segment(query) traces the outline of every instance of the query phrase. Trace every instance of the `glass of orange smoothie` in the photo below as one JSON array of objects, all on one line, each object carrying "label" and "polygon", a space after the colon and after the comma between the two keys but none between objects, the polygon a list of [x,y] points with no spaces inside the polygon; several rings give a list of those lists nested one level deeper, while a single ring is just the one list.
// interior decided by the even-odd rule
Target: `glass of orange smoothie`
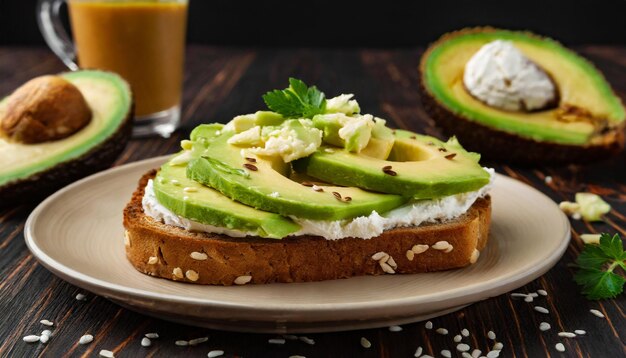
[{"label": "glass of orange smoothie", "polygon": [[[48,45],[71,70],[82,68],[96,68],[116,72],[128,80],[131,85],[135,101],[135,123],[133,131],[136,136],[158,134],[167,137],[176,129],[180,119],[180,107],[182,90],[184,51],[188,0],[39,0],[38,9],[38,18],[41,31]],[[61,5],[67,1],[68,4],[74,43],[64,30],[59,16]]]}]

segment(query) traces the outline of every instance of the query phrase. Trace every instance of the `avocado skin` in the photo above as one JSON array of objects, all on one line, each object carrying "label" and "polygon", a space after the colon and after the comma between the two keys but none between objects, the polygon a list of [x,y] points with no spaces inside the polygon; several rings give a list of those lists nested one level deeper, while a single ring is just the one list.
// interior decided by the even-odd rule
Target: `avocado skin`
[{"label": "avocado skin", "polygon": [[625,122],[603,134],[601,143],[580,146],[556,143],[536,140],[497,130],[465,118],[452,112],[432,94],[426,85],[425,76],[425,60],[438,42],[444,41],[461,33],[484,31],[493,31],[497,29],[490,27],[477,27],[464,29],[446,34],[431,44],[422,56],[419,68],[420,78],[419,82],[420,92],[420,99],[426,113],[444,130],[445,134],[457,136],[467,150],[481,153],[484,158],[497,161],[512,162],[524,165],[547,164],[553,164],[560,165],[572,163],[587,163],[608,158],[615,155],[624,149],[625,143]]},{"label": "avocado skin", "polygon": [[0,208],[9,207],[22,203],[39,200],[59,189],[79,179],[110,167],[124,149],[131,137],[134,112],[134,99],[131,99],[131,106],[125,118],[115,132],[107,139],[81,156],[71,160],[59,163],[52,167],[23,179],[9,182],[0,187]]},{"label": "avocado skin", "polygon": [[[420,98],[425,111],[444,131],[448,135],[456,135],[467,150],[481,153],[484,158],[498,161],[519,163],[525,165],[550,164],[586,163],[611,157],[623,150],[625,141],[624,124],[603,135],[603,141],[599,144],[582,146],[562,144],[540,141],[493,129],[479,123],[465,119],[449,110],[434,97],[424,85],[424,81],[420,80],[421,93]],[[424,72],[419,68],[423,78]]]}]

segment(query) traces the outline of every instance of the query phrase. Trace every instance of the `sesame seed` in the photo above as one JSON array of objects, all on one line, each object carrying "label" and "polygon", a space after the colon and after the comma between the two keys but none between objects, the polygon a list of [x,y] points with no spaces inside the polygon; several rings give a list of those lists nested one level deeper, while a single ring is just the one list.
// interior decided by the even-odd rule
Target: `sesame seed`
[{"label": "sesame seed", "polygon": [[336,192],[332,192],[333,196],[338,199],[341,200],[342,197],[340,193]]},{"label": "sesame seed", "polygon": [[470,346],[469,345],[464,343],[461,343],[456,346],[457,350],[461,352],[466,352],[470,350]]},{"label": "sesame seed", "polygon": [[433,323],[431,321],[427,321],[425,325],[425,328],[430,330],[431,329],[433,328]]},{"label": "sesame seed", "polygon": [[413,246],[411,250],[412,251],[416,254],[419,254],[424,252],[429,249],[429,245],[417,244]]},{"label": "sesame seed", "polygon": [[388,175],[393,176],[397,176],[397,172],[394,171],[390,169],[383,169],[383,172]]},{"label": "sesame seed", "polygon": [[395,272],[393,268],[388,264],[385,262],[380,261],[379,264],[383,271],[389,274],[395,274]]},{"label": "sesame seed", "polygon": [[41,336],[40,337],[40,342],[44,344],[47,343],[50,337],[49,335],[43,335]]},{"label": "sesame seed", "polygon": [[534,298],[536,298],[540,296],[535,292],[531,292],[533,293],[529,293],[528,295]]},{"label": "sesame seed", "polygon": [[414,357],[418,358],[419,357],[422,355],[423,349],[421,346],[418,346],[414,354]]},{"label": "sesame seed", "polygon": [[268,343],[273,344],[285,344],[285,339],[281,338],[273,338],[268,340]]},{"label": "sesame seed", "polygon": [[45,330],[41,332],[41,336],[48,336],[48,337],[52,335],[52,332],[49,330]]},{"label": "sesame seed", "polygon": [[79,340],[79,344],[83,345],[91,343],[93,340],[93,336],[89,334],[84,334],[86,335],[81,336]]},{"label": "sesame seed", "polygon": [[126,230],[125,229],[124,236],[124,240],[125,246],[126,246],[130,247],[131,245],[129,234],[130,233]]},{"label": "sesame seed", "polygon": [[478,349],[474,349],[472,352],[471,356],[474,358],[478,358],[482,352],[482,351]]},{"label": "sesame seed", "polygon": [[190,280],[190,281],[194,281],[194,282],[198,280],[199,278],[199,273],[193,270],[187,270],[185,273],[186,278]]},{"label": "sesame seed", "polygon": [[575,330],[574,333],[576,333],[578,335],[585,335],[586,333],[586,331],[584,330]]},{"label": "sesame seed", "polygon": [[571,338],[575,338],[576,336],[576,334],[571,332],[559,332],[558,335],[560,337]]},{"label": "sesame seed", "polygon": [[189,340],[189,345],[194,346],[208,341],[209,338],[207,337],[201,337],[197,338]]},{"label": "sesame seed", "polygon": [[255,163],[257,162],[255,158],[248,157],[245,158],[248,162]]},{"label": "sesame seed", "polygon": [[303,342],[310,345],[314,345],[315,343],[315,341],[314,340],[310,338],[305,336],[302,336],[298,338]]},{"label": "sesame seed", "polygon": [[461,342],[462,338],[462,336],[460,335],[455,335],[453,339],[454,342],[457,343]]},{"label": "sesame seed", "polygon": [[501,342],[497,342],[493,345],[492,350],[499,350],[499,351],[503,349],[503,344]]},{"label": "sesame seed", "polygon": [[45,320],[41,320],[40,323],[46,326],[53,326],[54,324],[54,323],[48,320],[44,319]]},{"label": "sesame seed", "polygon": [[548,314],[549,314],[548,308],[547,310],[546,308],[539,306],[534,306],[534,310],[541,313]]},{"label": "sesame seed", "polygon": [[448,248],[445,249],[444,252],[447,253],[451,252],[453,249],[453,245],[449,245]]},{"label": "sesame seed", "polygon": [[37,342],[40,340],[40,336],[34,335],[28,335],[24,337],[23,336],[23,341],[28,343],[32,343]]},{"label": "sesame seed", "polygon": [[534,298],[531,296],[529,295],[525,297],[524,300],[526,302],[533,302]]},{"label": "sesame seed", "polygon": [[106,358],[114,358],[114,353],[111,351],[102,349],[99,353],[100,356]]},{"label": "sesame seed", "polygon": [[252,278],[252,276],[248,275],[243,275],[241,276],[237,276],[239,277],[235,278],[234,283],[237,285],[244,285],[250,282]]},{"label": "sesame seed", "polygon": [[478,259],[480,256],[480,251],[476,249],[474,249],[470,257],[470,263],[472,264],[476,263]]},{"label": "sesame seed", "polygon": [[421,358],[435,358],[429,355],[422,355]]},{"label": "sesame seed", "polygon": [[544,182],[547,184],[548,184],[552,183],[553,179],[551,176],[547,176],[544,178]]},{"label": "sesame seed", "polygon": [[432,245],[431,247],[436,250],[447,250],[453,245],[450,245],[448,241],[439,241]]},{"label": "sesame seed", "polygon": [[385,166],[381,169],[384,170],[388,170],[392,169],[392,166],[390,165],[386,165],[388,166]]},{"label": "sesame seed", "polygon": [[177,278],[183,278],[183,273],[181,268],[179,267],[177,267],[173,269],[173,275]]},{"label": "sesame seed", "polygon": [[378,252],[371,256],[372,259],[376,261],[378,261],[382,259],[384,259],[386,262],[389,257],[390,256],[386,253],[381,251],[382,252]]},{"label": "sesame seed", "polygon": [[188,193],[197,192],[198,190],[197,188],[193,187],[187,187],[183,188],[183,191]]},{"label": "sesame seed", "polygon": [[394,332],[399,332],[403,330],[402,327],[401,327],[397,325],[393,325],[389,327],[389,331]]},{"label": "sesame seed", "polygon": [[176,342],[175,340],[175,345],[180,346],[188,346],[189,344],[189,342],[184,340],[177,340]]},{"label": "sesame seed", "polygon": [[367,339],[365,337],[361,337],[360,339],[360,343],[363,348],[370,348],[371,346],[371,342]]},{"label": "sesame seed", "polygon": [[413,261],[414,259],[415,253],[411,250],[407,250],[406,255],[406,256],[409,261]]},{"label": "sesame seed", "polygon": [[248,163],[244,163],[243,166],[248,169],[252,171],[258,171],[258,169],[255,165]]},{"label": "sesame seed", "polygon": [[539,326],[539,329],[542,331],[546,331],[550,329],[551,327],[551,325],[549,323],[545,322],[541,322]]},{"label": "sesame seed", "polygon": [[397,265],[395,261],[392,256],[389,256],[388,261],[387,259],[386,263],[389,264],[392,268],[397,269]]},{"label": "sesame seed", "polygon": [[461,355],[463,358],[472,358],[471,354],[470,354],[467,352],[462,352]]},{"label": "sesame seed", "polygon": [[488,358],[495,358],[499,357],[500,353],[500,351],[498,350],[493,350],[489,352],[488,352],[486,356]]},{"label": "sesame seed", "polygon": [[600,318],[605,318],[605,315],[601,312],[600,311],[595,309],[591,309],[589,312],[596,316]]},{"label": "sesame seed", "polygon": [[443,349],[445,350],[441,350],[441,355],[446,358],[451,358],[452,356],[450,351]]},{"label": "sesame seed", "polygon": [[223,355],[224,355],[224,351],[220,350],[211,350],[207,355],[208,358],[214,358],[219,357]]},{"label": "sesame seed", "polygon": [[199,260],[201,261],[209,259],[206,253],[197,252],[195,251],[190,254],[190,257],[195,260]]},{"label": "sesame seed", "polygon": [[287,340],[298,340],[298,336],[294,335],[283,335],[281,336]]},{"label": "sesame seed", "polygon": [[447,152],[447,149],[445,148],[441,147],[437,149],[441,152]]},{"label": "sesame seed", "polygon": [[151,344],[152,343],[150,339],[146,337],[142,338],[141,342],[141,346],[144,347],[149,347]]},{"label": "sesame seed", "polygon": [[312,190],[313,190],[317,192],[324,192],[324,189],[322,187],[315,185],[312,186]]},{"label": "sesame seed", "polygon": [[511,297],[526,297],[527,295],[528,294],[520,293],[511,293]]},{"label": "sesame seed", "polygon": [[452,153],[445,156],[445,158],[449,160],[452,160],[456,155],[456,153]]},{"label": "sesame seed", "polygon": [[442,335],[446,335],[448,334],[448,330],[444,328],[440,328],[436,329],[436,332]]},{"label": "sesame seed", "polygon": [[487,335],[489,339],[494,340],[496,339],[496,335],[493,331],[489,330],[491,331],[488,331]]},{"label": "sesame seed", "polygon": [[470,334],[468,329],[462,329],[461,334],[463,335],[461,336],[468,337]]},{"label": "sesame seed", "polygon": [[563,344],[561,343],[557,343],[555,346],[556,350],[560,352],[565,352],[565,348]]},{"label": "sesame seed", "polygon": [[345,202],[349,202],[353,199],[349,196],[347,196],[343,198],[343,201]]},{"label": "sesame seed", "polygon": [[153,265],[157,263],[158,263],[158,257],[154,256],[150,256],[147,262],[148,264]]},{"label": "sesame seed", "polygon": [[146,332],[145,337],[152,339],[156,339],[160,337],[159,336],[158,333],[147,333]]},{"label": "sesame seed", "polygon": [[82,301],[86,301],[86,295],[81,293],[78,293],[75,297],[76,300]]}]

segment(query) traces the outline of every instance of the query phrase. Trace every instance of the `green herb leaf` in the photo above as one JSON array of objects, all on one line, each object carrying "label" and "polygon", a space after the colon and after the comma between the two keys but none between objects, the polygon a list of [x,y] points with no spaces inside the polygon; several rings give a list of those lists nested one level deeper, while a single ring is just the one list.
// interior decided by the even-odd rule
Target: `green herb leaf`
[{"label": "green herb leaf", "polygon": [[602,234],[599,245],[587,244],[577,259],[577,265],[580,269],[575,275],[574,279],[582,288],[582,293],[589,299],[593,300],[613,298],[623,292],[623,288],[626,281],[625,277],[615,272],[616,268],[621,267],[622,269],[626,268],[626,256],[621,238],[617,235]]},{"label": "green herb leaf", "polygon": [[314,86],[308,87],[303,81],[293,78],[289,78],[290,85],[287,89],[281,90],[274,90],[263,95],[263,99],[269,109],[282,115],[288,118],[311,118],[318,114],[324,113],[326,105],[326,101],[324,93],[320,91]]}]

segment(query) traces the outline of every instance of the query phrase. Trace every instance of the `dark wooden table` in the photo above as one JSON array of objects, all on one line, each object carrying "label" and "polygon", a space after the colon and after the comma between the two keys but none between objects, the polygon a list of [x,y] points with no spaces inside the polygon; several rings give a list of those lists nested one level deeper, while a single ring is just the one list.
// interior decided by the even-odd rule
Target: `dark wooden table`
[{"label": "dark wooden table", "polygon": [[[564,256],[554,268],[542,277],[515,291],[532,292],[543,287],[550,295],[541,301],[551,311],[550,315],[540,315],[533,311],[533,306],[507,294],[477,303],[459,311],[432,320],[436,327],[446,327],[451,333],[445,337],[425,328],[423,323],[405,325],[402,332],[391,332],[386,328],[357,331],[307,335],[315,340],[315,346],[291,340],[284,345],[270,345],[267,341],[275,335],[224,332],[169,323],[126,310],[102,298],[87,293],[87,301],[78,301],[73,297],[84,291],[57,278],[40,265],[27,250],[23,238],[24,222],[35,205],[16,206],[0,213],[0,357],[61,356],[96,356],[102,348],[114,351],[117,357],[161,356],[205,356],[213,349],[225,350],[225,356],[288,357],[293,354],[311,357],[339,356],[344,357],[412,357],[419,345],[430,355],[440,356],[441,349],[450,349],[458,357],[452,337],[466,327],[471,333],[470,345],[485,352],[495,343],[487,337],[487,331],[493,330],[504,347],[500,357],[542,357],[547,356],[626,357],[626,294],[614,300],[595,302],[584,300],[572,279],[574,270],[570,265],[582,248],[580,233],[612,232],[626,236],[626,153],[612,160],[584,167],[540,168],[525,169],[507,165],[495,165],[498,171],[534,186],[556,201],[571,200],[577,191],[590,191],[601,195],[614,207],[605,222],[591,224],[573,220],[572,240]],[[260,50],[201,47],[189,47],[187,56],[182,128],[171,138],[133,140],[117,161],[117,165],[177,151],[179,142],[199,123],[230,120],[234,115],[253,112],[263,107],[260,95],[270,89],[283,88],[289,75],[298,77],[327,90],[328,94],[354,93],[364,111],[389,119],[392,125],[442,137],[420,106],[417,69],[421,50],[357,50],[276,49]],[[0,93],[5,94],[32,77],[64,70],[63,66],[46,48],[0,48]],[[600,68],[622,98],[626,98],[626,47],[585,46],[576,48]],[[54,335],[47,344],[22,342],[22,336],[38,333],[47,328],[38,322],[43,319],[54,321]],[[174,340],[210,336],[209,341],[195,347],[177,347]],[[139,344],[146,332],[158,332],[161,337],[146,349]],[[557,332],[584,329],[588,334],[575,338],[558,338]],[[95,338],[90,345],[77,345],[78,339],[89,331]],[[538,328],[540,321],[550,322],[552,329],[542,333]],[[367,337],[373,345],[370,349],[361,348],[360,337]],[[597,309],[606,315],[604,319],[591,315],[589,309]],[[559,342],[564,342],[566,353],[557,352],[554,345]],[[544,182],[546,175],[554,179],[549,185]]]}]

